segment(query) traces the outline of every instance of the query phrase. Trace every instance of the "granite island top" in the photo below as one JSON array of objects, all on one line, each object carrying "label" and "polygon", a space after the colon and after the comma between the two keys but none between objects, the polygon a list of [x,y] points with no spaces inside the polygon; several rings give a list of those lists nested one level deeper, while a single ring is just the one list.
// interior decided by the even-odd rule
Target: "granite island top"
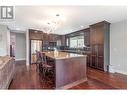
[{"label": "granite island top", "polygon": [[88,51],[78,50],[62,50],[65,52],[71,52],[81,54],[90,54],[91,52],[92,51]]},{"label": "granite island top", "polygon": [[51,58],[56,59],[65,59],[79,57],[86,57],[87,55],[78,54],[65,52],[58,51],[54,52],[56,51],[49,51],[45,52],[42,52],[46,54],[45,55]]}]

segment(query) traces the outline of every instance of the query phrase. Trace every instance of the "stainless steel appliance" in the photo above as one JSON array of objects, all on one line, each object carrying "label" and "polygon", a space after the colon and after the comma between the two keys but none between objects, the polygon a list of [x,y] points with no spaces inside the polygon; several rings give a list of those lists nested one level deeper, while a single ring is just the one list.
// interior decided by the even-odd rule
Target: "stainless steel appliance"
[{"label": "stainless steel appliance", "polygon": [[36,63],[36,51],[42,51],[42,40],[31,40],[30,43],[30,52],[31,50],[30,54],[31,53],[30,57],[31,63]]}]

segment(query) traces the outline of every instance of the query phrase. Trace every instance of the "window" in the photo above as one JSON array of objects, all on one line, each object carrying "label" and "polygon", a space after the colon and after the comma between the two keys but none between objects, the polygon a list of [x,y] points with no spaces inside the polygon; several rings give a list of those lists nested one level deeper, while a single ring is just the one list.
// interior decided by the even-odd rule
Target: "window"
[{"label": "window", "polygon": [[68,44],[69,38],[67,38],[66,41],[66,46],[69,46],[69,42]]},{"label": "window", "polygon": [[61,46],[61,40],[57,40],[57,46]]},{"label": "window", "polygon": [[84,45],[84,36],[77,36],[75,37],[71,37],[70,40],[70,48],[82,48]]}]

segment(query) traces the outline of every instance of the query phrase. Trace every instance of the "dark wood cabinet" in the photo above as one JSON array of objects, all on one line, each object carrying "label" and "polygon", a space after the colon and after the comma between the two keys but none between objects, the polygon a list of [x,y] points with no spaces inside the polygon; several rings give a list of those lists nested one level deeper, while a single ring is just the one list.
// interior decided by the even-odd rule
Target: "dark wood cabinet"
[{"label": "dark wood cabinet", "polygon": [[[61,46],[69,46],[70,44],[70,39],[71,37],[80,36],[84,36],[84,43],[86,47],[82,48],[81,51],[85,51],[86,52],[82,54],[88,55],[87,56],[87,66],[89,66],[97,69],[106,71],[108,70],[109,60],[110,55],[109,54],[110,49],[109,51],[109,44],[110,46],[109,39],[110,23],[106,22],[107,21],[103,21],[98,23],[88,26],[90,27],[88,28],[77,31],[75,31],[75,32],[64,35],[50,34],[45,33],[41,31],[36,32],[36,30],[31,30],[30,37],[30,39],[42,39],[43,41],[43,45],[44,47],[51,46],[52,46],[53,43],[53,46],[57,44],[57,40],[59,43],[61,40]],[[70,49],[75,50],[77,50],[74,48],[70,48]],[[69,49],[69,48],[70,47],[66,47],[66,49]],[[76,52],[74,53],[78,53],[80,52]],[[68,45],[67,43],[68,40]]]},{"label": "dark wood cabinet", "polygon": [[109,52],[109,48],[105,48],[108,47],[109,47],[109,41],[108,43],[109,37],[109,26],[110,24],[108,22],[105,21],[101,22],[100,22],[93,25],[90,25],[90,43],[91,51],[90,62],[90,66],[94,68],[96,68],[102,70],[106,70],[107,67],[104,67],[108,65],[105,65],[109,63],[107,62],[104,62],[104,59],[107,61],[108,59],[105,54],[105,52]]},{"label": "dark wood cabinet", "polygon": [[32,40],[30,39],[35,40],[42,40],[43,41],[43,45],[42,45],[44,49],[42,50],[46,50],[49,46],[53,47],[57,46],[57,41],[60,40],[61,42],[62,38],[61,35],[55,34],[49,34],[45,33],[42,31],[31,29],[29,29],[29,39]]},{"label": "dark wood cabinet", "polygon": [[86,54],[87,56],[87,66],[91,67],[90,66],[90,54]]},{"label": "dark wood cabinet", "polygon": [[61,46],[66,46],[66,40],[65,35],[61,35],[59,39],[61,40]]},{"label": "dark wood cabinet", "polygon": [[42,40],[43,38],[43,32],[38,30],[30,29],[29,30],[29,39],[36,40]]},{"label": "dark wood cabinet", "polygon": [[103,44],[93,44],[95,45],[91,45],[91,55],[90,58],[91,56],[90,66],[101,70],[104,70],[104,49]]},{"label": "dark wood cabinet", "polygon": [[[90,52],[89,45],[90,47],[90,28],[87,28],[83,30],[84,32],[84,45],[88,47],[84,48],[84,51],[86,51]],[[90,66],[90,59],[91,61],[90,57],[90,53],[86,53],[87,57],[87,66]]]},{"label": "dark wood cabinet", "polygon": [[84,29],[84,44],[87,46],[91,45],[90,44],[90,29],[88,28],[86,29]]},{"label": "dark wood cabinet", "polygon": [[48,41],[51,42],[56,42],[58,37],[57,36],[59,35],[53,34],[48,34]]},{"label": "dark wood cabinet", "polygon": [[55,43],[57,46],[57,41],[60,40],[61,40],[61,35],[53,34],[51,34],[43,33],[43,43],[45,47],[45,45],[48,46],[46,45],[50,46],[51,43]]}]

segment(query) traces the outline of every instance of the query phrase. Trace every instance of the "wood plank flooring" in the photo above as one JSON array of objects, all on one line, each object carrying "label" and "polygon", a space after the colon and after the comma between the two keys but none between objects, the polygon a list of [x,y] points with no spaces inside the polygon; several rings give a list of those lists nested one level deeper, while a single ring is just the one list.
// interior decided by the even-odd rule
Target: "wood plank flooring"
[{"label": "wood plank flooring", "polygon": [[[88,81],[80,84],[74,87],[70,88],[71,89],[75,89],[73,90],[80,89],[127,89],[127,76],[125,75],[120,74],[116,73],[112,74],[113,73],[108,73],[101,71],[90,68],[88,68],[87,73],[88,77]],[[36,66],[35,64],[31,65],[28,68],[25,64],[25,62],[17,62],[16,65],[16,72],[14,78],[9,87],[9,89],[54,89],[54,84],[53,86],[52,82],[46,82],[42,81],[42,78],[36,70]]]}]

